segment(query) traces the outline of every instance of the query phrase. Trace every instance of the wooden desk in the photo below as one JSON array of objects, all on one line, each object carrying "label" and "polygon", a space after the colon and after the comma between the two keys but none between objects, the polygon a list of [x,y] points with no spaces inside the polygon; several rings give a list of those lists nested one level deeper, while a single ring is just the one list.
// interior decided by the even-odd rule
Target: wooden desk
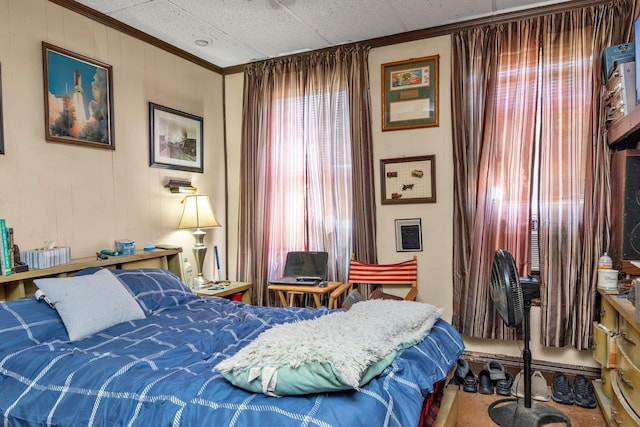
[{"label": "wooden desk", "polygon": [[[294,306],[294,297],[297,295],[311,294],[317,307],[321,307],[323,305],[319,296],[328,294],[342,284],[341,282],[327,282],[327,287],[313,286],[292,285],[282,284],[269,284],[267,289],[272,290],[277,292],[283,307],[290,307]],[[287,300],[286,294],[288,297],[288,303]]]},{"label": "wooden desk", "polygon": [[224,285],[224,289],[213,289],[213,287],[204,289],[197,290],[195,294],[202,296],[208,296],[227,297],[237,293],[242,293],[242,302],[247,304],[251,304],[251,299],[252,283],[246,282],[232,282],[221,283],[221,285]]}]

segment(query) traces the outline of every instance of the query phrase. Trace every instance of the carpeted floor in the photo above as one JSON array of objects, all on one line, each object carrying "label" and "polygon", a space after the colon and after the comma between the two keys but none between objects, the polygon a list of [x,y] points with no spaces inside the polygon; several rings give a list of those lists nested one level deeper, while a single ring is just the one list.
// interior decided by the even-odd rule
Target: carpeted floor
[{"label": "carpeted floor", "polygon": [[[493,401],[506,398],[495,394],[491,395],[485,395],[477,393],[468,393],[461,390],[458,393],[458,400],[457,404],[458,410],[457,422],[456,427],[473,427],[477,426],[485,427],[498,426],[493,422],[488,413],[488,407]],[[594,409],[588,409],[579,407],[575,405],[563,405],[550,401],[545,403],[559,410],[568,416],[573,427],[603,427],[607,425],[599,407]],[[564,425],[563,423],[545,424],[551,426],[560,426]]]}]

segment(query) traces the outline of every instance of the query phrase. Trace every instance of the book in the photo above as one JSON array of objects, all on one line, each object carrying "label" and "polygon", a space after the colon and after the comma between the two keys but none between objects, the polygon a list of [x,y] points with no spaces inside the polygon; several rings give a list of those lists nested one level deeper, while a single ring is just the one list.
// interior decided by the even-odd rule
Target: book
[{"label": "book", "polygon": [[15,246],[14,235],[14,231],[12,227],[8,227],[7,229],[9,248],[10,260],[10,264],[11,272],[15,274],[15,255],[14,250]]},{"label": "book", "polygon": [[9,249],[9,245],[7,228],[5,219],[0,219],[0,234],[2,246],[2,252],[0,255],[2,258],[2,274],[7,276],[11,275],[11,269]]}]

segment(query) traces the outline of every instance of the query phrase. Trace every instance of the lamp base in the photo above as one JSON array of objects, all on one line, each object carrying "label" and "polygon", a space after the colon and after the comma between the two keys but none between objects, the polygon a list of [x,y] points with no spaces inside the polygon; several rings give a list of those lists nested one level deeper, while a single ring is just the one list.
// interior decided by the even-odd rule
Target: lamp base
[{"label": "lamp base", "polygon": [[195,290],[200,289],[208,287],[209,285],[213,283],[212,281],[206,278],[201,274],[193,278],[193,286]]},{"label": "lamp base", "polygon": [[193,288],[197,290],[210,284],[212,281],[204,277],[202,271],[203,270],[205,255],[206,257],[207,248],[203,241],[206,232],[198,228],[193,233],[195,240],[195,244],[193,248],[193,253],[195,258],[196,264],[197,273],[193,280]]}]

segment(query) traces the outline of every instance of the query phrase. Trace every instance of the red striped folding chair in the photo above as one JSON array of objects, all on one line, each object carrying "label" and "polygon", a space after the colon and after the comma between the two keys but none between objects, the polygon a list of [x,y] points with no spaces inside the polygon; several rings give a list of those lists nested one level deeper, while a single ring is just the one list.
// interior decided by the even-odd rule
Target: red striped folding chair
[{"label": "red striped folding chair", "polygon": [[359,284],[377,284],[382,285],[386,288],[392,286],[396,287],[409,288],[408,293],[402,298],[405,300],[415,300],[417,293],[417,259],[414,255],[412,259],[402,262],[390,264],[369,264],[361,262],[352,258],[350,262],[349,275],[348,282],[343,284],[339,287],[330,295],[329,304],[329,308],[337,308],[338,299],[346,290],[349,294]]}]

